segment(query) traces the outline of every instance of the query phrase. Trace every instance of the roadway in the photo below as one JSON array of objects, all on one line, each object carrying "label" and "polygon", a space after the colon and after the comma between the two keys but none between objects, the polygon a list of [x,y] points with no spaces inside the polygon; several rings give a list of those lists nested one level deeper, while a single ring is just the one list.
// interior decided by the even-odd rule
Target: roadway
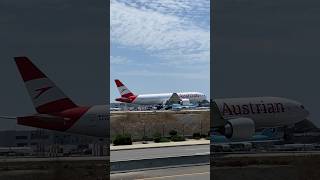
[{"label": "roadway", "polygon": [[163,158],[167,157],[186,156],[208,154],[210,153],[209,144],[207,145],[202,145],[184,146],[164,147],[160,148],[156,148],[136,149],[125,150],[111,151],[110,154],[110,160],[111,162],[120,161],[125,161],[141,159],[146,159]]},{"label": "roadway", "polygon": [[273,158],[278,157],[294,157],[313,156],[320,156],[320,151],[316,150],[318,151],[275,151],[257,152],[253,151],[249,152],[246,151],[242,152],[214,152],[214,156],[213,158],[221,159],[230,158],[252,158],[271,157]]},{"label": "roadway", "polygon": [[22,156],[1,156],[0,159],[0,163],[17,162],[53,162],[62,161],[60,162],[69,161],[108,161],[110,157],[106,156],[86,156],[68,157],[46,157]]},{"label": "roadway", "polygon": [[166,168],[149,170],[145,170],[141,171],[131,172],[112,174],[110,175],[111,179],[112,180],[195,180],[193,179],[202,180],[206,180],[210,179],[210,166],[208,165],[199,165],[199,166],[177,167]]}]

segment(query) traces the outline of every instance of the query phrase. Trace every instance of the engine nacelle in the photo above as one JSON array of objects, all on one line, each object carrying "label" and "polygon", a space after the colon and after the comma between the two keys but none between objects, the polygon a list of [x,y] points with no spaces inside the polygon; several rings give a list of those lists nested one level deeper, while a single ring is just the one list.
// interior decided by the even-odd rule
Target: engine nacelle
[{"label": "engine nacelle", "polygon": [[255,125],[253,120],[248,118],[235,118],[237,119],[232,119],[228,120],[228,121],[224,128],[224,134],[227,138],[231,139],[246,139],[250,138],[254,135],[255,131]]},{"label": "engine nacelle", "polygon": [[190,105],[190,100],[188,99],[181,99],[181,100],[180,104],[183,105]]}]

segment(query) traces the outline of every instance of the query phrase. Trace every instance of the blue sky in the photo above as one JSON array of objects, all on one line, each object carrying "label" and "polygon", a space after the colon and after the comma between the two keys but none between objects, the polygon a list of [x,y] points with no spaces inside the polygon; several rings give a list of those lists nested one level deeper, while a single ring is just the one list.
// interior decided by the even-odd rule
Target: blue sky
[{"label": "blue sky", "polygon": [[111,44],[110,93],[111,103],[119,95],[113,80],[118,79],[122,80],[127,87],[136,94],[149,93],[174,92],[189,91],[199,91],[205,93],[209,98],[210,86],[210,70],[209,66],[210,60],[210,0],[111,0],[110,8],[111,10],[110,24],[111,32]]}]

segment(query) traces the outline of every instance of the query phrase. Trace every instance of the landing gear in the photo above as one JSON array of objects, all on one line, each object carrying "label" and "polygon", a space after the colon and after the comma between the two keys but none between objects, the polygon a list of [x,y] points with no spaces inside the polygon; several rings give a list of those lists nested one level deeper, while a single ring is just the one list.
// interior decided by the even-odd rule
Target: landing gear
[{"label": "landing gear", "polygon": [[159,104],[160,105],[156,105],[156,109],[159,110],[161,110],[163,107],[163,105]]},{"label": "landing gear", "polygon": [[288,143],[289,143],[293,142],[293,138],[294,128],[292,127],[284,126],[283,128],[284,136],[283,134],[283,139]]}]

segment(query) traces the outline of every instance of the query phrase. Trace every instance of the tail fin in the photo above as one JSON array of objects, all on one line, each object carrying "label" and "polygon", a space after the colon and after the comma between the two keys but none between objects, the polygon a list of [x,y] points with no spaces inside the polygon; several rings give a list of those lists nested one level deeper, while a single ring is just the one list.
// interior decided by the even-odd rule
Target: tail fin
[{"label": "tail fin", "polygon": [[134,95],[121,81],[117,79],[115,79],[115,82],[119,91],[119,92],[121,95],[121,97],[123,97],[127,98],[131,96],[135,96]]},{"label": "tail fin", "polygon": [[226,122],[226,121],[222,115],[216,102],[212,99],[210,99],[210,116],[213,118],[212,122],[214,123],[211,123],[212,127],[217,127],[224,126]]},{"label": "tail fin", "polygon": [[68,109],[72,108],[77,107],[73,101],[68,98],[54,83],[42,72],[26,57],[14,57],[15,61],[29,94],[30,95],[35,108],[38,113],[47,114],[58,112]]}]

